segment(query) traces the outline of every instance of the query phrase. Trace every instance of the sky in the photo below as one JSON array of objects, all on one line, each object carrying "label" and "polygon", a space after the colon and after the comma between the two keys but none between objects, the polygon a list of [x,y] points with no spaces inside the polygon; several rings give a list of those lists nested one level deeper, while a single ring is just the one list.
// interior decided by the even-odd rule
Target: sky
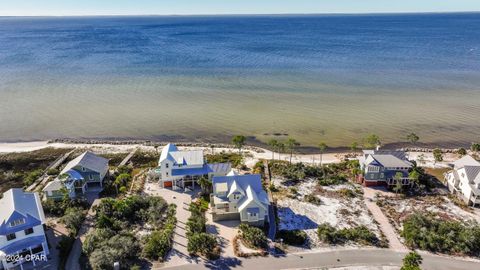
[{"label": "sky", "polygon": [[0,16],[35,16],[50,15],[55,16],[78,15],[186,15],[195,14],[199,15],[212,14],[273,14],[338,13],[390,13],[413,12],[445,12],[468,11],[480,11],[480,0],[0,0]]}]

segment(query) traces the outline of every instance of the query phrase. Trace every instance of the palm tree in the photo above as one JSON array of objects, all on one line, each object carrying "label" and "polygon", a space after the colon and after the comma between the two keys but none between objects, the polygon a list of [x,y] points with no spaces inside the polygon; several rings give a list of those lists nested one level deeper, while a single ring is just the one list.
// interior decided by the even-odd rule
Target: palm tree
[{"label": "palm tree", "polygon": [[319,147],[320,155],[320,166],[322,166],[323,156],[323,154],[328,147],[324,142],[322,142],[317,146]]},{"label": "palm tree", "polygon": [[278,145],[278,141],[274,139],[272,139],[268,141],[268,145],[272,148],[272,160],[274,160],[274,156],[275,150]]},{"label": "palm tree", "polygon": [[290,152],[290,164],[291,164],[293,153],[296,147],[300,145],[301,144],[294,139],[293,138],[289,138],[286,143],[286,146],[287,148]]},{"label": "palm tree", "polygon": [[282,142],[278,142],[277,147],[278,154],[279,158],[280,161],[281,157],[280,159],[280,153],[281,153],[285,152],[285,148],[286,148],[284,143]]},{"label": "palm tree", "polygon": [[210,144],[210,147],[212,151],[212,155],[214,155],[214,151],[215,145],[214,144]]},{"label": "palm tree", "polygon": [[355,155],[356,153],[359,149],[359,147],[357,142],[353,142],[350,147],[351,150]]},{"label": "palm tree", "polygon": [[198,183],[200,186],[202,190],[202,194],[208,194],[210,190],[211,185],[212,187],[212,182],[208,178],[202,177],[198,180]]},{"label": "palm tree", "polygon": [[245,144],[246,140],[246,137],[242,135],[236,135],[232,138],[232,142],[235,146],[235,147],[239,149],[239,154],[241,154],[241,150]]},{"label": "palm tree", "polygon": [[395,181],[395,185],[393,189],[398,195],[398,192],[401,191],[403,187],[401,182],[403,177],[403,173],[401,172],[397,172],[394,177]]}]

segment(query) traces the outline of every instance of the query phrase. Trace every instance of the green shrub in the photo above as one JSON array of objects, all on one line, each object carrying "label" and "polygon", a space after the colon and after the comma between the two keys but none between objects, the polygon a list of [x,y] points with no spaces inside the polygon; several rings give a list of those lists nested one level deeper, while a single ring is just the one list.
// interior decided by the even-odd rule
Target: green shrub
[{"label": "green shrub", "polygon": [[309,195],[305,195],[304,200],[306,202],[316,205],[320,205],[322,203],[321,199],[316,196],[312,194],[307,194]]},{"label": "green shrub", "polygon": [[338,230],[329,224],[328,223],[324,223],[319,225],[317,232],[319,239],[324,242],[331,244],[344,244],[350,241],[359,243],[363,245],[371,245],[375,246],[380,245],[380,242],[376,235],[363,225],[352,228],[346,228]]},{"label": "green shrub", "polygon": [[167,211],[167,217],[162,229],[155,231],[146,238],[146,242],[143,248],[142,252],[144,256],[150,259],[163,260],[172,247],[172,240],[176,222],[175,213],[175,209],[176,205],[171,204]]},{"label": "green shrub", "polygon": [[38,169],[27,174],[24,179],[24,186],[29,186],[33,184],[41,175],[42,177],[43,171],[44,170]]},{"label": "green shrub", "polygon": [[58,169],[52,168],[47,171],[47,175],[51,176],[56,175],[58,175],[60,172]]},{"label": "green shrub", "polygon": [[480,224],[463,223],[453,220],[443,220],[436,218],[431,215],[424,215],[420,213],[415,213],[406,218],[403,224],[403,231],[400,233],[405,240],[405,244],[411,248],[419,248],[425,250],[450,254],[464,254],[474,256],[480,255],[480,230]]},{"label": "green shrub", "polygon": [[290,245],[301,246],[301,245],[306,244],[305,243],[307,239],[307,235],[304,231],[300,230],[281,230],[277,232],[276,237],[278,239],[283,239],[283,243]]},{"label": "green shrub", "polygon": [[318,184],[322,186],[326,186],[337,185],[344,183],[348,181],[343,175],[330,175],[325,178],[322,178],[318,180]]},{"label": "green shrub", "polygon": [[401,270],[421,270],[420,266],[422,262],[422,258],[417,252],[413,251],[412,251],[405,256],[403,260],[403,265],[401,268]]},{"label": "green shrub", "polygon": [[86,214],[84,209],[77,207],[69,207],[71,208],[67,208],[64,215],[60,220],[65,226],[68,230],[70,236],[75,237],[77,234],[85,218]]},{"label": "green shrub", "polygon": [[267,248],[268,244],[267,236],[266,238],[264,231],[259,228],[247,225],[248,224],[240,224],[239,228],[241,233],[241,238],[248,247],[253,248],[263,248],[261,249]]},{"label": "green shrub", "polygon": [[323,223],[318,226],[317,231],[318,236],[321,241],[324,242],[328,243],[333,244],[337,243],[338,240],[337,239],[336,229],[334,227],[327,223]]},{"label": "green shrub", "polygon": [[213,259],[215,256],[215,249],[217,246],[217,242],[216,238],[212,235],[203,232],[201,233],[196,233],[190,236],[188,240],[190,240],[188,242],[187,249],[190,254],[197,255],[202,255],[208,258],[209,259]]},{"label": "green shrub", "polygon": [[226,163],[228,162],[232,164],[232,166],[236,168],[243,165],[243,157],[240,153],[226,152],[222,151],[222,152],[214,154],[207,154],[205,157],[208,163]]},{"label": "green shrub", "polygon": [[95,270],[113,269],[114,262],[119,262],[121,266],[128,269],[138,257],[137,254],[140,248],[139,244],[137,240],[133,235],[129,234],[118,234],[101,243],[99,243],[98,248],[94,249],[89,256],[89,262],[92,268]]}]

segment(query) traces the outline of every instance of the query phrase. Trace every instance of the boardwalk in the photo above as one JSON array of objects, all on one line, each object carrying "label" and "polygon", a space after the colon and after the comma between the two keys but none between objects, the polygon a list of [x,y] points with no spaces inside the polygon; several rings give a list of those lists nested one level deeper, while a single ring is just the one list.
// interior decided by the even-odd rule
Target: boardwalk
[{"label": "boardwalk", "polygon": [[47,175],[47,172],[51,169],[55,169],[59,167],[75,150],[75,148],[67,153],[61,156],[51,163],[44,171],[43,175],[36,180],[33,184],[28,187],[27,187],[26,191],[30,192],[33,191],[38,191],[38,189],[42,187],[47,183],[50,178],[51,177]]},{"label": "boardwalk", "polygon": [[136,148],[134,149],[122,160],[118,166],[118,167],[126,165],[130,159],[131,159],[138,149],[139,148]]}]

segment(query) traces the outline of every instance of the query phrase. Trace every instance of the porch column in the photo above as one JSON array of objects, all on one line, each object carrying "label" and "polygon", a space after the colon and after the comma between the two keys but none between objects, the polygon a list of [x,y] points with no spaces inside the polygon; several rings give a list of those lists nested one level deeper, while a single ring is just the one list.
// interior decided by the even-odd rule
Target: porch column
[{"label": "porch column", "polygon": [[[33,266],[36,266],[35,259],[31,258],[32,264],[33,262]],[[33,253],[32,255],[32,249],[33,248],[29,247],[30,255],[32,258]],[[42,247],[43,249],[43,244]]]}]

